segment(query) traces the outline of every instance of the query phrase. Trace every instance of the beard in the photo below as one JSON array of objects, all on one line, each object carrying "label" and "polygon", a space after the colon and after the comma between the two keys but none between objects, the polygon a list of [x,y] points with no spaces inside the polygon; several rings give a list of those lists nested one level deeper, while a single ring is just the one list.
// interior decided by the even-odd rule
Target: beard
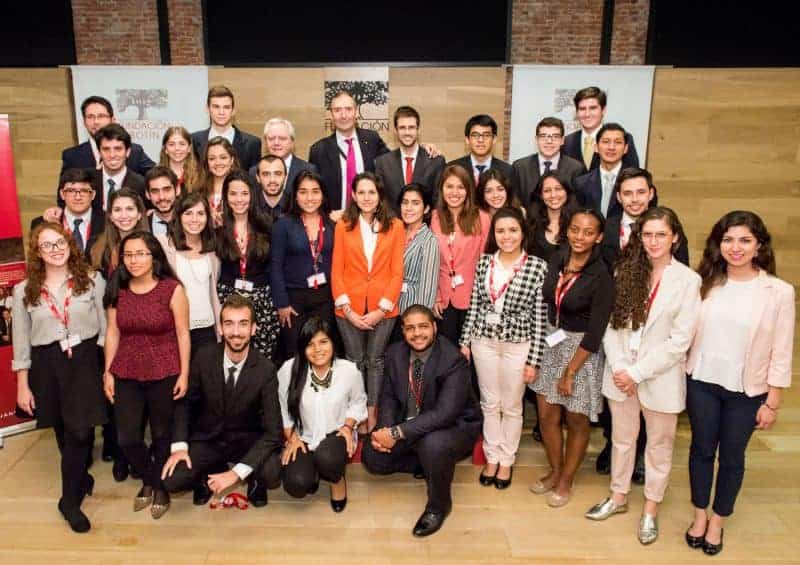
[{"label": "beard", "polygon": [[225,344],[228,349],[235,353],[239,353],[245,350],[249,346],[250,342],[249,338],[243,340],[240,346],[235,346],[228,338],[224,338]]}]

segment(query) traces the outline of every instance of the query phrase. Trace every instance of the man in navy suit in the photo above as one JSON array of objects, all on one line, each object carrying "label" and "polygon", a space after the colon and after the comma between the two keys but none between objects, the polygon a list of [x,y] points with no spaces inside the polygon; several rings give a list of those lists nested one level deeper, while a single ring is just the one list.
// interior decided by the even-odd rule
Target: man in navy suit
[{"label": "man in navy suit", "polygon": [[[599,167],[600,161],[595,151],[597,136],[607,112],[607,94],[598,87],[592,86],[579,90],[573,98],[577,117],[581,124],[581,129],[570,134],[565,139],[563,153],[579,161],[583,162],[588,171]],[[626,132],[625,141],[629,149],[624,158],[623,167],[639,167],[639,160],[633,138],[630,134]]]},{"label": "man in navy suit", "polygon": [[[293,192],[295,179],[300,172],[306,170],[316,172],[316,167],[294,154],[295,132],[293,124],[288,120],[281,118],[272,118],[264,125],[263,144],[267,149],[267,154],[279,157],[284,161],[286,171],[285,182],[285,190],[289,195]],[[258,176],[258,162],[249,169],[250,176],[260,184]]]},{"label": "man in navy suit", "polygon": [[468,120],[465,126],[465,142],[470,151],[467,155],[452,161],[448,165],[458,164],[472,174],[476,184],[481,173],[491,168],[500,171],[511,183],[513,179],[513,170],[510,164],[492,156],[497,136],[498,128],[496,121],[490,115],[482,114],[473,116]]},{"label": "man in navy suit", "polygon": [[197,159],[202,162],[206,146],[209,140],[215,137],[224,137],[231,143],[236,151],[241,169],[246,171],[256,164],[261,155],[261,143],[260,139],[237,128],[233,124],[233,119],[236,113],[234,96],[231,90],[224,86],[213,86],[208,90],[207,101],[207,109],[211,123],[209,128],[195,132],[191,134],[193,145]]},{"label": "man in navy suit", "polygon": [[[90,96],[81,103],[81,109],[85,127],[89,135],[89,140],[76,146],[66,149],[62,153],[62,160],[61,175],[68,169],[76,168],[83,169],[98,169],[100,165],[100,153],[94,139],[97,132],[114,121],[114,114],[112,104],[106,99],[99,96]],[[156,164],[145,154],[141,145],[131,143],[131,150],[127,160],[127,168],[142,176]]]},{"label": "man in navy suit", "polygon": [[437,187],[440,175],[445,166],[444,156],[430,157],[425,149],[419,145],[420,117],[418,112],[410,106],[400,106],[395,112],[393,119],[396,137],[401,147],[378,157],[375,162],[375,172],[382,180],[389,203],[399,217],[399,204],[397,200],[404,186],[413,182],[421,183],[429,192],[435,202]]},{"label": "man in navy suit", "polygon": [[597,152],[600,162],[598,167],[577,178],[575,187],[577,199],[582,206],[595,209],[606,218],[619,217],[622,213],[622,207],[615,195],[616,180],[624,166],[623,159],[628,150],[628,146],[626,142],[626,133],[623,127],[616,123],[607,123],[600,128],[597,135]]}]

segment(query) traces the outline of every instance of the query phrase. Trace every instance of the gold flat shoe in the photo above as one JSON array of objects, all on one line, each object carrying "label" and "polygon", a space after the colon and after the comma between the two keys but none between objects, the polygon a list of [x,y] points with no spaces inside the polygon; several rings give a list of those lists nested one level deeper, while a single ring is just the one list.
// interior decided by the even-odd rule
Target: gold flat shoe
[{"label": "gold flat shoe", "polygon": [[657,539],[659,532],[657,517],[645,513],[641,517],[639,524],[637,535],[641,544],[646,545],[653,543]]},{"label": "gold flat shoe", "polygon": [[154,492],[153,501],[150,510],[152,518],[157,519],[161,518],[170,508],[170,496],[164,491]]},{"label": "gold flat shoe", "polygon": [[555,491],[551,491],[546,498],[546,502],[550,507],[557,508],[565,506],[571,498],[572,492],[571,490],[567,495],[560,495]]},{"label": "gold flat shoe", "polygon": [[540,480],[538,480],[529,487],[530,492],[539,495],[547,494],[548,492],[552,491],[552,486],[547,485]]},{"label": "gold flat shoe", "polygon": [[616,504],[611,497],[607,497],[601,502],[593,506],[585,513],[585,517],[590,520],[599,521],[605,520],[615,514],[628,512],[628,505],[627,501],[622,504]]},{"label": "gold flat shoe", "polygon": [[143,486],[134,498],[133,504],[133,508],[134,512],[138,512],[146,508],[151,505],[153,498],[153,491],[151,487]]}]

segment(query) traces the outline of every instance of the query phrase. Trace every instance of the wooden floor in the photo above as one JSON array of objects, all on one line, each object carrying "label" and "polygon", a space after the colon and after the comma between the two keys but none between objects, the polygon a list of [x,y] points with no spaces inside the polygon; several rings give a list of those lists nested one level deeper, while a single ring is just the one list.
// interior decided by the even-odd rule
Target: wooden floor
[{"label": "wooden floor", "polygon": [[[561,510],[547,507],[542,497],[529,493],[527,485],[546,471],[543,449],[525,433],[511,488],[503,492],[477,485],[478,468],[466,462],[458,465],[453,490],[455,508],[441,531],[428,539],[416,540],[409,531],[425,504],[425,484],[408,476],[372,477],[358,464],[348,468],[349,498],[348,508],[338,516],[330,510],[326,485],[316,496],[300,502],[289,498],[282,490],[270,491],[266,508],[214,510],[192,506],[190,493],[174,497],[171,510],[159,521],[152,520],[147,512],[134,513],[130,505],[139,486],[131,479],[119,485],[112,481],[109,464],[98,461],[91,470],[97,480],[95,493],[82,506],[94,525],[89,534],[73,534],[55,509],[60,492],[57,449],[51,431],[39,431],[8,438],[0,456],[0,563],[248,563],[269,562],[338,564],[475,563],[680,563],[712,559],[686,546],[682,537],[691,517],[687,468],[689,429],[684,415],[679,425],[671,484],[660,512],[661,535],[653,546],[641,547],[635,536],[641,505],[641,486],[632,490],[630,512],[596,524],[585,519],[582,513],[605,495],[609,479],[593,473],[594,458],[602,445],[600,430],[595,428],[586,463],[578,476],[573,500]],[[755,435],[749,447],[745,482],[735,514],[726,527],[725,549],[714,561],[749,563],[800,563],[800,412],[797,393],[790,392],[777,429]]]}]

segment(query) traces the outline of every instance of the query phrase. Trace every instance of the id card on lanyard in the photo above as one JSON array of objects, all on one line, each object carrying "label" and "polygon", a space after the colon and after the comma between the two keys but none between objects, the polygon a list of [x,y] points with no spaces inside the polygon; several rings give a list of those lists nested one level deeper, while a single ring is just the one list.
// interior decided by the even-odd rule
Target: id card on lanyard
[{"label": "id card on lanyard", "polygon": [[580,277],[580,273],[575,274],[572,278],[567,281],[563,272],[560,272],[554,295],[554,299],[556,311],[556,324],[557,330],[545,338],[546,343],[549,347],[553,347],[567,338],[566,334],[560,327],[560,312],[563,301],[566,295]]},{"label": "id card on lanyard", "polygon": [[249,228],[241,242],[236,229],[234,225],[233,234],[239,249],[239,270],[240,278],[236,280],[234,286],[236,290],[241,290],[247,292],[252,292],[254,284],[246,279],[247,267],[247,254],[249,242]]},{"label": "id card on lanyard", "polygon": [[81,343],[81,339],[78,334],[70,335],[69,328],[69,313],[68,309],[72,298],[73,279],[69,278],[67,282],[67,290],[65,296],[63,307],[63,312],[59,312],[58,308],[55,303],[47,288],[43,286],[41,289],[41,295],[47,304],[54,317],[64,326],[65,337],[58,342],[63,352],[67,354],[68,358],[72,358],[72,348]]},{"label": "id card on lanyard", "polygon": [[[489,294],[493,309],[498,299],[503,296],[508,289],[511,283],[515,277],[527,260],[527,254],[523,252],[521,257],[512,268],[512,275],[501,287],[496,293],[494,287],[495,256],[492,255],[489,270]],[[486,323],[493,325],[499,325],[501,321],[500,313],[493,311],[486,313]]]},{"label": "id card on lanyard", "polygon": [[[314,274],[306,278],[309,289],[310,288],[318,289],[322,285],[327,283],[325,272],[319,272],[319,264],[321,261],[324,242],[324,232],[325,230],[322,215],[320,215],[317,235],[316,246],[309,240],[309,246],[312,259],[312,266]],[[304,228],[306,228],[305,220],[303,219]],[[308,233],[306,229],[306,234]]]},{"label": "id card on lanyard", "polygon": [[454,289],[464,284],[463,276],[455,271],[455,266],[454,245],[456,237],[456,232],[451,232],[448,237],[448,245],[449,255],[448,260],[449,272],[451,279],[451,288]]}]

